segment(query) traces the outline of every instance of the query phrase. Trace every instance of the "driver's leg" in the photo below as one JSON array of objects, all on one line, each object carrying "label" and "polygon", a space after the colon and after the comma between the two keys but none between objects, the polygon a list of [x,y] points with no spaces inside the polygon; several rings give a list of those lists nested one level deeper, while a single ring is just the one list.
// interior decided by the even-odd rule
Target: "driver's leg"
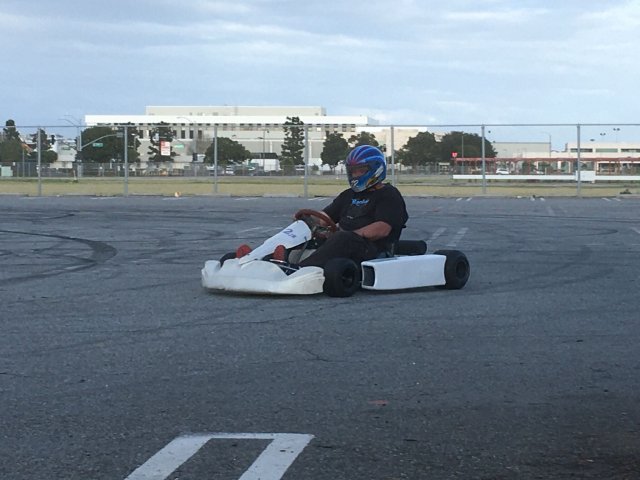
[{"label": "driver's leg", "polygon": [[360,236],[352,232],[346,231],[338,231],[332,235],[310,256],[300,262],[300,267],[309,266],[316,266],[323,267],[329,259],[341,257],[353,259],[358,264],[366,260],[376,258],[378,254],[378,250],[374,244]]}]

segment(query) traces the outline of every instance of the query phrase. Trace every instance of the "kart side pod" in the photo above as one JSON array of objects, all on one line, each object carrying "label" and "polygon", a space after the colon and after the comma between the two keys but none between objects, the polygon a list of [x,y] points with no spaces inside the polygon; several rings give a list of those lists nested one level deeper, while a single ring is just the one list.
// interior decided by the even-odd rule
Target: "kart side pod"
[{"label": "kart side pod", "polygon": [[468,261],[464,253],[454,250],[441,250],[432,254],[401,256],[377,259],[362,262],[362,288],[372,290],[389,290],[404,289],[433,286],[439,286],[449,289],[458,289],[463,287],[469,278],[470,270]]}]

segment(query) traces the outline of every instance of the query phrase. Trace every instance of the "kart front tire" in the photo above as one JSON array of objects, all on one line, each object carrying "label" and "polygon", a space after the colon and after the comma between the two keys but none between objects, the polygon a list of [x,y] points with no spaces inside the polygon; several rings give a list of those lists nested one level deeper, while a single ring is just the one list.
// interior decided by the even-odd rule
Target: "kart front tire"
[{"label": "kart front tire", "polygon": [[435,252],[435,254],[445,256],[446,258],[444,269],[444,273],[446,284],[440,288],[442,288],[451,290],[464,288],[470,276],[470,266],[467,258],[464,253],[456,250],[440,250]]},{"label": "kart front tire", "polygon": [[350,297],[361,287],[361,270],[359,265],[350,259],[344,258],[335,258],[328,261],[324,268],[324,276],[325,278],[323,287],[324,293],[332,297]]}]

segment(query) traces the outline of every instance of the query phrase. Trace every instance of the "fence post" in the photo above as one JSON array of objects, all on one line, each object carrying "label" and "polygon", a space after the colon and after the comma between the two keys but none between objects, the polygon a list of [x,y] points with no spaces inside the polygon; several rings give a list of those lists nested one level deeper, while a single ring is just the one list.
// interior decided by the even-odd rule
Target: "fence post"
[{"label": "fence post", "polygon": [[391,154],[392,176],[392,185],[396,187],[396,175],[395,152],[395,148],[394,129],[394,125],[390,126],[390,134]]},{"label": "fence post", "polygon": [[122,128],[124,128],[124,170],[125,168],[124,175],[124,197],[128,196],[129,165],[128,162],[128,126],[126,125]]},{"label": "fence post", "polygon": [[41,134],[42,128],[38,126],[37,139],[37,149],[38,147],[37,155],[37,159],[38,181],[38,186],[37,193],[38,191],[38,196],[42,196],[42,188],[41,165],[41,159],[42,151]]},{"label": "fence post", "polygon": [[580,197],[581,195],[581,126],[579,123],[577,126],[577,196]]},{"label": "fence post", "polygon": [[308,179],[309,157],[309,132],[308,125],[305,125],[304,130],[304,198],[307,199],[308,197]]},{"label": "fence post", "polygon": [[483,195],[486,194],[486,176],[485,143],[485,126],[483,123],[481,126],[481,134],[482,138],[481,151],[482,173],[482,191]]},{"label": "fence post", "polygon": [[218,193],[218,126],[216,123],[214,126],[214,193]]}]

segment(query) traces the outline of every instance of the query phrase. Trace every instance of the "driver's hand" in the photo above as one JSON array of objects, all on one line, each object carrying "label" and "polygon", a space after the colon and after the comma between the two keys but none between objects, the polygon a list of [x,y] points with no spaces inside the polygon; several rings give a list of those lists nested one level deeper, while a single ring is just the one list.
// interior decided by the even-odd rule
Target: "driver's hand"
[{"label": "driver's hand", "polygon": [[[324,227],[328,226],[328,222],[321,218],[315,216],[309,215],[306,209],[301,209],[296,212],[294,216],[295,220],[303,220],[308,223],[310,222],[314,225],[318,225]],[[327,216],[323,211],[317,211],[324,216]]]}]

